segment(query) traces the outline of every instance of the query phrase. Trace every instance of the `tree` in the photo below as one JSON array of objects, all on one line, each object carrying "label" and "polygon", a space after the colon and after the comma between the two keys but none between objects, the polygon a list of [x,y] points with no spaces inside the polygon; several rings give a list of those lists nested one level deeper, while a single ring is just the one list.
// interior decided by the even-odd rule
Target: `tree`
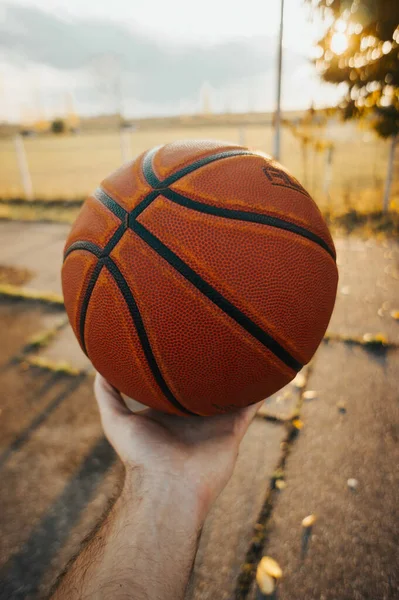
[{"label": "tree", "polygon": [[316,65],[323,79],[328,82],[337,84],[346,83],[346,92],[339,106],[345,119],[364,117],[369,118],[377,132],[382,138],[391,138],[391,149],[384,198],[384,211],[388,208],[396,142],[399,136],[399,0],[306,0],[316,9],[320,10],[329,23],[326,33],[318,43]]},{"label": "tree", "polygon": [[51,124],[51,129],[52,133],[59,134],[64,133],[66,129],[65,123],[63,119],[56,118]]}]

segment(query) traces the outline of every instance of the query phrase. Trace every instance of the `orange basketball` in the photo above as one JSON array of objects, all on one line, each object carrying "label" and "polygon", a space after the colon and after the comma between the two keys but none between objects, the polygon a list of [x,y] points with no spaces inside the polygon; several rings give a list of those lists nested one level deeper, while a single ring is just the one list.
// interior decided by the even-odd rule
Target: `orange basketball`
[{"label": "orange basketball", "polygon": [[288,383],[313,356],[325,332],[334,304],[338,277],[333,242],[323,217],[305,189],[280,165],[268,157],[239,146],[215,141],[181,141],[150,150],[110,175],[84,204],[66,242],[62,277],[66,311],[81,346],[99,372],[117,389],[139,402],[159,410],[180,415],[211,415],[233,410],[260,401]]}]

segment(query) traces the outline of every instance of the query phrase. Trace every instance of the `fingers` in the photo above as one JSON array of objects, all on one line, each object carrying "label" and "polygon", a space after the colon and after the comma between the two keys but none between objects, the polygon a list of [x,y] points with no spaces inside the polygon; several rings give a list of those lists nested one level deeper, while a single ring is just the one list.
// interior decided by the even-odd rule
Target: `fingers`
[{"label": "fingers", "polygon": [[124,403],[120,393],[101,375],[97,373],[95,378],[94,389],[96,398],[98,405],[101,418],[104,427],[117,418],[131,415],[131,413]]}]

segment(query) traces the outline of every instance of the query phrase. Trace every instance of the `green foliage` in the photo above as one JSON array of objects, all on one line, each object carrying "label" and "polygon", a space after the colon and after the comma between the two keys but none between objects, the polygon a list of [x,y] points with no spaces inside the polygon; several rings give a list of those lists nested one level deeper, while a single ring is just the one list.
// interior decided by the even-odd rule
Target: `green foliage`
[{"label": "green foliage", "polygon": [[51,127],[51,129],[52,133],[59,134],[63,134],[66,130],[66,125],[63,119],[56,119],[52,122]]},{"label": "green foliage", "polygon": [[314,9],[321,11],[324,17],[331,22],[325,34],[318,44],[318,57],[315,62],[321,76],[325,81],[336,84],[346,84],[346,92],[340,105],[344,118],[349,119],[365,116],[371,119],[376,130],[383,138],[399,134],[399,0],[306,0]]}]

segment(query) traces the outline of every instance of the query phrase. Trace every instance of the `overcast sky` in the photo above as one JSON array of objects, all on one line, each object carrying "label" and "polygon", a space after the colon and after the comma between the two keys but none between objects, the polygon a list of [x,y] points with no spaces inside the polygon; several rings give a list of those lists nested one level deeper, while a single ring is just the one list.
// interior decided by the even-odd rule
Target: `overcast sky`
[{"label": "overcast sky", "polygon": [[[88,49],[84,47],[84,26],[87,32],[87,45],[100,54],[102,36],[105,47],[111,52],[128,57],[122,76],[125,96],[125,111],[131,115],[177,113],[181,110],[191,112],[199,108],[201,83],[209,82],[211,104],[219,111],[228,106],[234,110],[270,110],[273,106],[275,52],[279,19],[279,0],[203,0],[197,3],[187,0],[16,0],[6,3],[0,0],[0,57],[0,118],[17,118],[26,108],[30,97],[48,113],[60,112],[67,91],[72,93],[79,111],[88,113],[101,111],[101,98],[90,93],[87,73]],[[310,60],[315,42],[322,34],[323,26],[320,20],[311,21],[303,0],[285,0],[285,73],[282,104],[287,108],[304,108],[312,102],[321,105],[334,101],[336,94],[327,86],[320,84]],[[170,65],[170,86],[174,91],[154,93]],[[127,48],[140,48],[140,64],[135,64]],[[40,44],[34,27],[44,29],[41,38],[48,47],[35,52]],[[62,25],[60,48],[50,35]],[[72,45],[69,50],[63,40],[69,39]],[[25,6],[26,18],[19,10]]]},{"label": "overcast sky", "polygon": [[[105,18],[120,21],[133,28],[157,34],[162,38],[166,36],[175,40],[205,39],[215,41],[238,36],[275,35],[278,29],[280,0],[247,0],[243,1],[225,0],[202,0],[198,2],[187,0],[30,0],[15,0],[11,3],[29,6],[36,6],[60,16],[87,17]],[[302,0],[285,0],[285,43],[303,53],[309,52],[312,42],[320,32],[320,22],[311,24],[307,18],[309,13]]]}]

